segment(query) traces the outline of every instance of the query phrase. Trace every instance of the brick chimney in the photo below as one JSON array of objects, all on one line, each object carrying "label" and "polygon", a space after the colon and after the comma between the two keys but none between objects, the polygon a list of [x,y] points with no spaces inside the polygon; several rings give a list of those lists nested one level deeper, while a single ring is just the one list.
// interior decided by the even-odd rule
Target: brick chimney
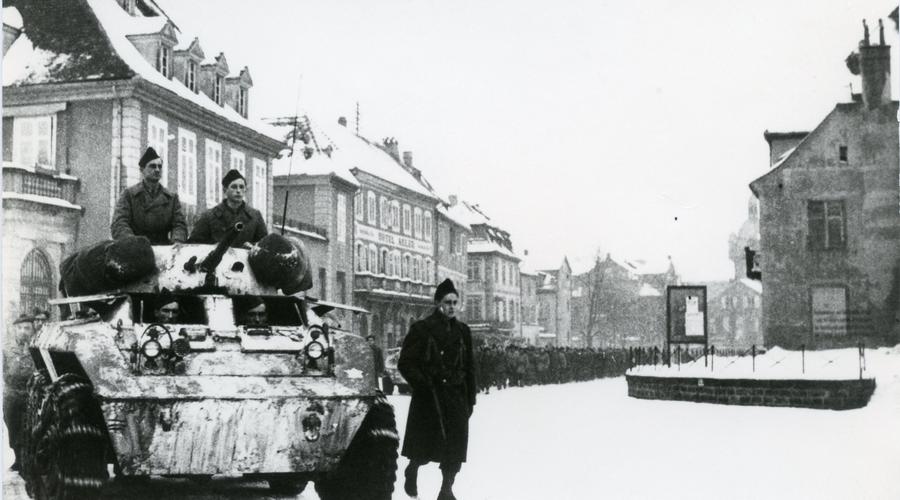
[{"label": "brick chimney", "polygon": [[344,127],[348,126],[347,125],[347,118],[342,116],[338,118],[338,124]]},{"label": "brick chimney", "polygon": [[458,199],[456,195],[449,195],[448,198],[449,203],[451,207],[456,205],[458,203]]},{"label": "brick chimney", "polygon": [[414,168],[413,163],[413,155],[411,151],[404,151],[402,154],[403,161],[404,165],[405,165],[410,168]]},{"label": "brick chimney", "polygon": [[862,83],[862,94],[863,102],[867,109],[874,109],[891,102],[890,83],[890,46],[885,43],[883,20],[879,20],[879,43],[875,45],[870,44],[869,30],[867,24],[863,20],[864,32],[864,37],[859,46],[859,67]]},{"label": "brick chimney", "polygon": [[398,142],[395,138],[391,137],[383,139],[383,149],[391,156],[396,160],[400,161],[399,147]]}]

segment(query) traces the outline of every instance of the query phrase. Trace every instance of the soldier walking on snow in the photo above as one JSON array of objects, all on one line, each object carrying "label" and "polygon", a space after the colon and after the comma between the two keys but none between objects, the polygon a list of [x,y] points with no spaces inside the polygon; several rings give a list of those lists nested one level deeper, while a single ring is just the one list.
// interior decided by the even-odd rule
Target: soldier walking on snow
[{"label": "soldier walking on snow", "polygon": [[412,388],[412,392],[402,454],[411,461],[405,471],[404,491],[410,496],[417,496],[417,475],[419,467],[429,462],[439,462],[443,479],[438,500],[456,500],[451,487],[466,457],[468,437],[468,422],[475,404],[476,393],[471,332],[468,326],[455,318],[458,294],[451,280],[447,279],[438,286],[435,295],[436,309],[430,316],[413,324],[403,343],[397,367]]}]

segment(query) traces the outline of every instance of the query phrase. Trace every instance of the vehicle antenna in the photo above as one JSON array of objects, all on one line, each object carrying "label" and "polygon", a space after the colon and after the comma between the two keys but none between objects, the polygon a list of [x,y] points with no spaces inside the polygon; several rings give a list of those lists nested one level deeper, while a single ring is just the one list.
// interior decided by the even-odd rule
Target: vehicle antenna
[{"label": "vehicle antenna", "polygon": [[[289,168],[287,177],[290,179],[297,137],[298,121],[299,108],[301,92],[302,73],[298,76],[297,97],[295,105],[295,112],[293,115],[291,123],[292,127],[291,134],[291,141],[289,155]],[[285,188],[284,200],[280,233],[283,237],[285,230],[287,209],[290,190],[290,184],[288,183]]]}]

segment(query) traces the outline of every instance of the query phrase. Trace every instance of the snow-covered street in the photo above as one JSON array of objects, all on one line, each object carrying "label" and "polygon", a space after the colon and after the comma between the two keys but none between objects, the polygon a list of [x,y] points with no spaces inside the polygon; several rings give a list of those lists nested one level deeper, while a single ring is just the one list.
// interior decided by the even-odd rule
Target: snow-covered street
[{"label": "snow-covered street", "polygon": [[[876,376],[878,386],[870,404],[861,410],[839,411],[735,406],[628,399],[624,377],[573,384],[509,389],[480,396],[471,424],[469,459],[458,478],[455,490],[461,500],[638,499],[900,499],[900,348],[868,351],[869,372]],[[264,486],[243,489],[215,482],[202,494],[195,485],[188,487],[181,498],[248,498],[268,495]],[[441,479],[436,464],[420,470],[419,487],[421,499],[435,498]],[[5,478],[5,498],[24,498],[17,478],[7,470]],[[401,433],[405,425],[408,396],[390,396],[396,409]],[[401,458],[394,498],[403,500],[402,471],[407,462]],[[318,498],[311,487],[299,497],[308,500]]]}]

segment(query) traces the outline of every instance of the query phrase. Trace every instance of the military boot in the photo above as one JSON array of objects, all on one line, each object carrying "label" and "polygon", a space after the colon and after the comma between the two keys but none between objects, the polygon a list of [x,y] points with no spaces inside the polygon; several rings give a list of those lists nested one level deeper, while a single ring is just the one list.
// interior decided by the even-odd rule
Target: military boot
[{"label": "military boot", "polygon": [[455,480],[456,472],[450,472],[442,470],[442,482],[440,490],[438,495],[437,500],[457,500],[455,496],[452,491],[452,486]]},{"label": "military boot", "polygon": [[406,468],[404,472],[405,477],[404,486],[404,490],[407,495],[411,497],[418,497],[417,484],[417,480],[418,466],[411,463]]}]

